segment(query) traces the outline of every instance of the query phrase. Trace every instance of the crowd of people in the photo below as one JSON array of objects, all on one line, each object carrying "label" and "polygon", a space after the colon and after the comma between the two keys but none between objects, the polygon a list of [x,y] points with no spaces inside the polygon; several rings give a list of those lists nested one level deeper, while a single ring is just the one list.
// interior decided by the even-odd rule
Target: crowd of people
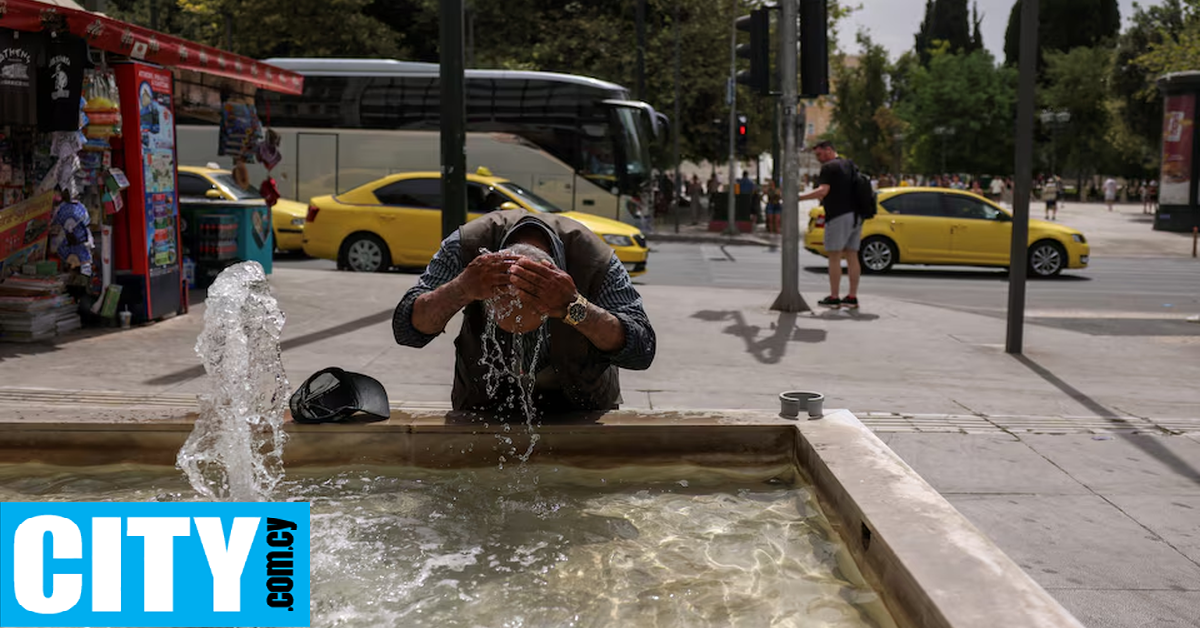
[{"label": "crowd of people", "polygon": [[[969,191],[999,203],[1012,206],[1015,185],[1012,177],[962,175],[958,174],[924,175],[894,175],[885,173],[871,178],[872,187],[878,190],[893,187],[935,187]],[[753,196],[753,219],[756,225],[762,224],[767,233],[779,234],[782,203],[782,185],[769,178],[755,180],[744,170],[742,176],[734,181],[735,195],[749,194]],[[1116,201],[1141,202],[1143,214],[1152,214],[1158,207],[1158,181],[1149,179],[1143,180],[1133,179],[1122,182],[1108,176],[1099,186],[1093,184],[1089,191],[1089,198],[1103,199],[1111,211]],[[714,197],[728,193],[728,188],[715,170],[705,182],[695,173],[689,178],[685,177],[678,202],[691,224],[708,218],[709,209],[718,203]],[[1068,190],[1061,176],[1040,174],[1034,178],[1031,200],[1044,202],[1046,220],[1054,220],[1068,195]],[[666,216],[675,200],[674,175],[665,172],[660,178],[655,203],[655,216]],[[801,178],[801,193],[816,187],[817,175],[805,174]]]}]

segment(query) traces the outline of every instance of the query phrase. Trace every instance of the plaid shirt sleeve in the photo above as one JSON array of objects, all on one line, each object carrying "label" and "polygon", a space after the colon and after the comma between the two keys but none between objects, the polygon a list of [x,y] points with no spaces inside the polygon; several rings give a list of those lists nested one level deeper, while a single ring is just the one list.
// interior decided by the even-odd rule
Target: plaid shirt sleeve
[{"label": "plaid shirt sleeve", "polygon": [[630,370],[646,370],[651,364],[656,352],[656,336],[643,306],[642,298],[633,285],[629,274],[614,253],[610,260],[605,279],[593,303],[611,313],[621,322],[625,333],[625,344],[623,348],[611,354],[604,354],[607,360],[618,367]]},{"label": "plaid shirt sleeve", "polygon": [[458,230],[446,238],[418,281],[404,296],[395,309],[392,322],[394,338],[398,344],[419,348],[424,347],[440,334],[425,334],[416,329],[412,322],[413,308],[416,300],[422,295],[435,290],[458,276],[463,270],[460,253],[461,245]]}]

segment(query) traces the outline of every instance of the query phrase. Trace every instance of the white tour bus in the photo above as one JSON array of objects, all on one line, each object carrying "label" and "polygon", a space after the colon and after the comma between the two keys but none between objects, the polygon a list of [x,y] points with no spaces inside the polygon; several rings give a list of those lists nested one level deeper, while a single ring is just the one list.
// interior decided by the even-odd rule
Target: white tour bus
[{"label": "white tour bus", "polygon": [[[526,71],[466,70],[467,163],[469,172],[482,166],[529,189],[558,206],[637,224],[644,207],[649,211],[650,144],[664,133],[665,119],[646,103],[631,101],[625,87],[582,76]],[[303,96],[290,96],[259,90],[257,101],[259,118],[282,136],[282,161],[272,172],[282,196],[305,202],[315,196],[340,193],[398,171],[440,171],[440,91],[437,65],[387,60],[312,59],[275,58],[266,62],[305,76]],[[181,120],[176,136],[180,164],[201,165],[212,162],[231,167],[231,157],[218,157],[218,125]],[[250,180],[257,183],[267,176],[261,166],[251,165]]]}]

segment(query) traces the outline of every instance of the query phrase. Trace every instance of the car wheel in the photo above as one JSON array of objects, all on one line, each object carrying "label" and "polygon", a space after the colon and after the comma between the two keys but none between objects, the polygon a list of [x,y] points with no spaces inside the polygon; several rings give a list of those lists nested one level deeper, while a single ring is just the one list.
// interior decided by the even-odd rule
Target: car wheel
[{"label": "car wheel", "polygon": [[868,273],[880,273],[888,271],[898,260],[898,252],[894,243],[886,238],[873,236],[866,239],[862,244],[858,253],[861,268]]},{"label": "car wheel", "polygon": [[1058,275],[1066,265],[1066,253],[1060,245],[1051,241],[1041,241],[1034,244],[1029,251],[1029,274],[1038,277],[1052,277]]},{"label": "car wheel", "polygon": [[382,272],[387,270],[391,265],[390,253],[386,244],[377,236],[367,233],[359,233],[351,236],[344,242],[338,266],[357,272]]}]

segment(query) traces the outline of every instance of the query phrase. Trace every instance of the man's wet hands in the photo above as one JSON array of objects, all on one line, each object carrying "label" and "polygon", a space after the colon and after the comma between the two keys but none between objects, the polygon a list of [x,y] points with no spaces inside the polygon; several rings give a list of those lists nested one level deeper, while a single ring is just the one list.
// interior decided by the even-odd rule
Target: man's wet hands
[{"label": "man's wet hands", "polygon": [[512,285],[523,303],[531,305],[538,312],[552,318],[562,318],[566,316],[568,305],[574,301],[578,292],[571,276],[548,262],[540,263],[525,257],[519,257],[511,267],[509,277]]},{"label": "man's wet hands", "polygon": [[525,259],[520,256],[504,252],[481,254],[471,261],[460,276],[462,290],[464,295],[471,301],[478,301],[490,299],[507,289],[511,284],[509,270],[519,259]]}]

